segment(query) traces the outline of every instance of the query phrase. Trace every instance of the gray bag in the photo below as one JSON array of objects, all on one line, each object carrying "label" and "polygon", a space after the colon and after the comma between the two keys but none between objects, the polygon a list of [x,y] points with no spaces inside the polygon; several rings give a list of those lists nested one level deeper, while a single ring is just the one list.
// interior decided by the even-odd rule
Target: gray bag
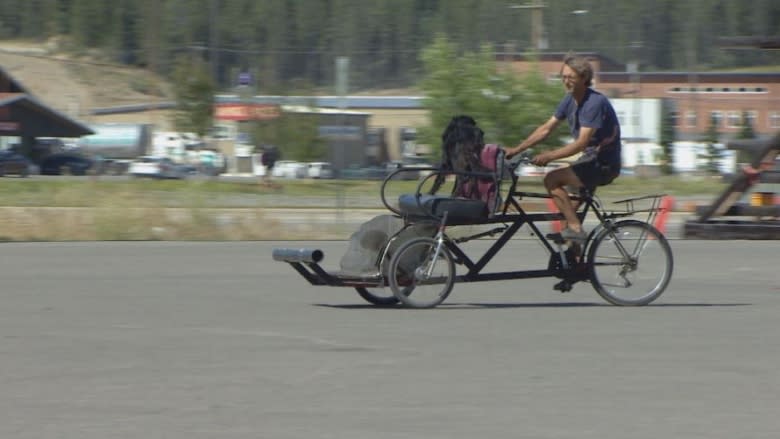
[{"label": "gray bag", "polygon": [[377,265],[381,256],[389,240],[398,234],[395,240],[390,244],[385,261],[387,263],[395,250],[401,245],[411,239],[424,236],[429,237],[434,236],[436,229],[436,224],[430,223],[415,224],[405,229],[400,233],[404,226],[404,219],[391,215],[379,215],[361,225],[360,229],[351,235],[348,249],[340,261],[341,274],[355,276],[371,276],[379,273],[380,269]]}]

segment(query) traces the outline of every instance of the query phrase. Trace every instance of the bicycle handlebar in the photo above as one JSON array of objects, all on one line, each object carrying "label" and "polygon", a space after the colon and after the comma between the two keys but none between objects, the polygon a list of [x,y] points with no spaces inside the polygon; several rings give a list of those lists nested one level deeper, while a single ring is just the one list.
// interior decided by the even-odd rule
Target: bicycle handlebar
[{"label": "bicycle handlebar", "polygon": [[532,163],[533,153],[527,150],[514,156],[510,159],[505,159],[505,164],[509,169],[513,171],[521,165],[530,164]]}]

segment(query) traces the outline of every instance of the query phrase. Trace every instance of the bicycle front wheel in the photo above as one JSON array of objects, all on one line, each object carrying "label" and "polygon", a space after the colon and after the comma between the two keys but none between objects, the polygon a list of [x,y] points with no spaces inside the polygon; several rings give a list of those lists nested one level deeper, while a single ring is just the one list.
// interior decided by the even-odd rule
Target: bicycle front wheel
[{"label": "bicycle front wheel", "polygon": [[436,240],[429,238],[418,238],[409,241],[399,248],[391,260],[388,275],[389,284],[397,299],[407,306],[415,308],[428,308],[435,307],[446,299],[454,286],[455,267],[449,250],[443,246],[439,248]]},{"label": "bicycle front wheel", "polygon": [[639,306],[648,304],[655,300],[664,292],[670,281],[673,269],[673,258],[670,246],[662,233],[648,223],[632,220],[618,222],[602,230],[594,239],[588,252],[587,263],[591,283],[598,294],[610,303],[623,306]]}]

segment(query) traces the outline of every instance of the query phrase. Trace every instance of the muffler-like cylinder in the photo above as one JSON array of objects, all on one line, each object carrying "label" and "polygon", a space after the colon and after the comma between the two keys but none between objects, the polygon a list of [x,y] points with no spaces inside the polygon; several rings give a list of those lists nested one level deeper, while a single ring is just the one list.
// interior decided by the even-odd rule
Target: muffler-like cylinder
[{"label": "muffler-like cylinder", "polygon": [[323,251],[318,249],[311,249],[301,248],[297,249],[291,248],[275,248],[272,253],[273,259],[277,261],[290,262],[296,262],[300,263],[307,262],[311,262],[318,263],[323,259],[324,255]]}]

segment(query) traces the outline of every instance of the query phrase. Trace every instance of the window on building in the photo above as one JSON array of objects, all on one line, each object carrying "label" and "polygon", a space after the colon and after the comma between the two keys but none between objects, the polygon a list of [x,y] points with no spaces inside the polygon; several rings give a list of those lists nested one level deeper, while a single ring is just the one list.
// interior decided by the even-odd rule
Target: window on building
[{"label": "window on building", "polygon": [[754,110],[749,110],[745,112],[746,120],[745,122],[749,123],[752,128],[754,129],[758,128],[758,112]]},{"label": "window on building", "polygon": [[632,111],[632,126],[635,127],[639,127],[641,124],[641,120],[639,111],[634,110],[636,111]]},{"label": "window on building", "polygon": [[737,128],[742,126],[742,120],[741,113],[737,111],[730,111],[727,113],[727,117],[726,124],[727,122],[727,127],[732,128]]},{"label": "window on building", "polygon": [[680,116],[678,112],[679,111],[673,110],[669,112],[669,119],[672,125],[673,126],[677,127],[680,123],[679,118]]},{"label": "window on building", "polygon": [[625,114],[624,111],[620,110],[618,110],[616,115],[617,115],[619,123],[622,126],[626,126]]},{"label": "window on building", "polygon": [[769,118],[769,124],[770,128],[775,129],[780,128],[780,112],[775,111],[770,113]]},{"label": "window on building", "polygon": [[685,116],[686,126],[686,127],[693,128],[697,127],[697,116],[695,111],[688,111]]},{"label": "window on building", "polygon": [[710,113],[711,122],[717,127],[721,127],[723,123],[723,114],[720,110],[715,110]]}]

